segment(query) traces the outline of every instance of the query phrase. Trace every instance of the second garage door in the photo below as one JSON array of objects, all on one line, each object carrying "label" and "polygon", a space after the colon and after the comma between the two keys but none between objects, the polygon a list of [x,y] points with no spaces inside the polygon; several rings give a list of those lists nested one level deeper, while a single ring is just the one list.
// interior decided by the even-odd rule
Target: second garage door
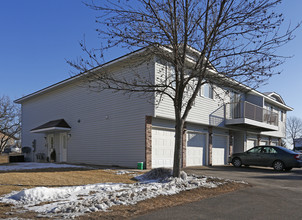
[{"label": "second garage door", "polygon": [[173,130],[169,130],[153,128],[152,131],[152,168],[165,167],[173,167],[174,148],[175,138],[175,133]]},{"label": "second garage door", "polygon": [[228,137],[224,135],[213,135],[212,144],[213,144],[212,149],[212,165],[222,165],[226,164],[227,153],[228,141]]},{"label": "second garage door", "polygon": [[260,146],[264,145],[268,145],[268,141],[260,141]]},{"label": "second garage door", "polygon": [[200,166],[205,165],[206,159],[205,154],[206,156],[206,136],[205,134],[190,132],[188,132],[187,137],[186,157],[186,166]]},{"label": "second garage door", "polygon": [[257,141],[253,139],[247,139],[247,149],[245,150],[248,150],[254,147],[255,146],[256,146]]}]

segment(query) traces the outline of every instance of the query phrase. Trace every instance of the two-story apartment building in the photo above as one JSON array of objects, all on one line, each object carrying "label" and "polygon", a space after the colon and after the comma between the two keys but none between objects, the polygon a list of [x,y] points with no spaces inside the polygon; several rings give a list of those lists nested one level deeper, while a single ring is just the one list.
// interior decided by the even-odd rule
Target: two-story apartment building
[{"label": "two-story apartment building", "polygon": [[[35,149],[32,156],[33,160],[37,160],[43,154],[50,159],[55,154],[56,161],[61,162],[125,166],[130,167],[136,167],[137,162],[144,162],[147,168],[164,167],[172,167],[173,163],[174,141],[174,111],[172,101],[165,96],[158,105],[154,95],[145,99],[135,94],[130,97],[107,90],[100,92],[93,92],[81,85],[83,75],[78,75],[23,97],[14,102],[22,104],[22,146],[31,146]],[[205,84],[201,89],[187,120],[184,136],[183,159],[183,166],[218,165],[226,164],[228,155],[234,152],[244,151],[256,145],[263,144],[277,145],[285,135],[286,112],[293,109],[285,104],[280,95],[273,93],[261,93],[242,84],[240,89],[219,88],[218,86]],[[152,78],[162,76],[163,65],[155,59],[132,66],[127,65],[129,59],[135,59],[136,53],[132,53],[105,64],[106,68],[125,77],[131,76],[134,68],[136,73],[147,74]]]}]

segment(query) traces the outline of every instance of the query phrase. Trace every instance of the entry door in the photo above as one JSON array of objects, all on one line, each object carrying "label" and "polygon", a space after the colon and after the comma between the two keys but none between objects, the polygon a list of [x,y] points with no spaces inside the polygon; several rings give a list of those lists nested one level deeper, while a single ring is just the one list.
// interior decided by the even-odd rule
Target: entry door
[{"label": "entry door", "polygon": [[60,162],[67,162],[67,134],[65,133],[61,133],[60,136]]},{"label": "entry door", "polygon": [[240,95],[238,93],[234,92],[232,92],[231,95],[231,117],[232,119],[241,118],[242,116],[241,117],[240,106]]},{"label": "entry door", "polygon": [[49,162],[50,160],[50,156],[52,152],[54,149],[54,134],[48,134],[47,137],[47,155]]}]

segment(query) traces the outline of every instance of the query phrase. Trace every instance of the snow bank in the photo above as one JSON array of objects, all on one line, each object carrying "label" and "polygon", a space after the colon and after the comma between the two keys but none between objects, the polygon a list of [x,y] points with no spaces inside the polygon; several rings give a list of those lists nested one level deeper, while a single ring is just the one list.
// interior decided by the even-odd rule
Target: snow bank
[{"label": "snow bank", "polygon": [[[166,168],[155,168],[144,174],[139,176],[136,176],[135,179],[141,182],[166,182],[171,180],[173,173],[172,169]],[[183,171],[181,171],[180,177],[182,180],[186,180],[187,176],[187,174]]]},{"label": "snow bank", "polygon": [[39,169],[54,168],[85,168],[82,166],[73,165],[65,164],[45,163],[26,162],[25,162],[21,163],[12,163],[9,165],[0,165],[0,171],[4,171],[21,170]]},{"label": "snow bank", "polygon": [[136,178],[143,182],[139,182],[134,184],[106,183],[92,184],[83,186],[63,187],[50,188],[44,187],[39,187],[30,189],[26,189],[18,192],[13,192],[2,197],[0,197],[0,202],[13,204],[18,208],[22,208],[40,213],[41,217],[72,218],[90,212],[101,211],[105,211],[109,208],[115,205],[128,205],[135,204],[140,201],[156,197],[160,195],[172,195],[180,192],[181,191],[202,187],[212,188],[224,183],[226,182],[220,181],[217,183],[207,181],[207,177],[189,176],[182,172],[182,178],[172,178],[170,169],[155,169]]}]

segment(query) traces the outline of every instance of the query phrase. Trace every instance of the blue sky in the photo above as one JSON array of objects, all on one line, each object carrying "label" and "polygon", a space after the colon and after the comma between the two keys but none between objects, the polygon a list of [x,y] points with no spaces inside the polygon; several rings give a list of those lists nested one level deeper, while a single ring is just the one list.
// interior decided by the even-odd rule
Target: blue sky
[{"label": "blue sky", "polygon": [[[1,80],[0,95],[5,94],[15,99],[27,94],[31,93],[69,77],[71,68],[64,59],[75,59],[82,53],[78,43],[85,36],[86,40],[90,46],[97,47],[100,42],[95,31],[97,27],[94,21],[97,13],[83,5],[82,0],[14,0],[6,1],[2,0],[0,3],[0,25],[1,29],[0,36],[0,72]],[[261,86],[258,90],[262,92],[271,91],[279,93],[288,105],[296,109],[288,115],[302,118],[302,98],[299,100],[302,89],[302,27],[295,32],[296,38],[278,51],[284,55],[294,55],[294,57],[288,60],[280,67],[284,72],[280,75],[272,77],[265,86]],[[301,11],[302,5],[302,0],[284,0],[278,10],[284,14],[286,19],[286,24],[296,25],[302,19]],[[106,56],[109,60],[124,54],[126,51],[116,50]]]}]

